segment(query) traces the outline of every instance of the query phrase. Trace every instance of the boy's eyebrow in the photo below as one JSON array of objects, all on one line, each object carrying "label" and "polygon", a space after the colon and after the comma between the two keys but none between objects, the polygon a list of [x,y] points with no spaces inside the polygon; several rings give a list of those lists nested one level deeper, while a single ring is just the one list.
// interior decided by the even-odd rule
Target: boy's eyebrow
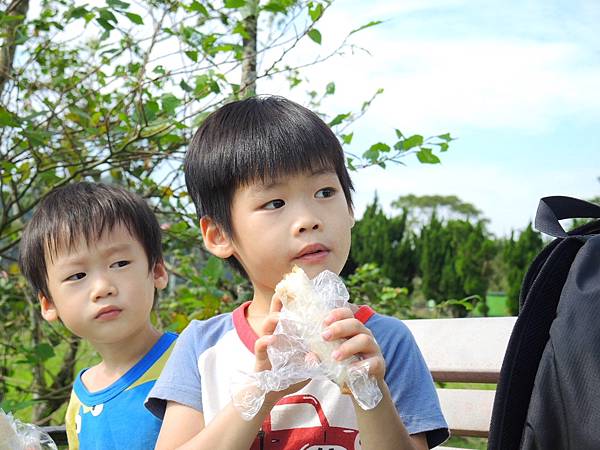
[{"label": "boy's eyebrow", "polygon": [[[256,182],[251,189],[259,193],[273,189],[282,184],[283,184],[282,179],[285,177],[281,177],[276,179],[271,179],[267,181],[263,182]],[[315,170],[305,174],[310,178],[317,177],[322,175],[331,174],[336,174],[335,170],[330,168],[324,168]]]},{"label": "boy's eyebrow", "polygon": [[127,250],[131,247],[131,243],[127,242],[128,243],[119,243],[112,245],[110,245],[104,249],[102,251],[103,254],[109,255],[123,251]]},{"label": "boy's eyebrow", "polygon": [[[116,243],[101,249],[100,251],[103,256],[109,256],[113,254],[125,251],[131,247],[131,243]],[[85,259],[88,252],[84,250],[78,254],[65,256],[61,263],[64,266],[77,265],[82,263]]]}]

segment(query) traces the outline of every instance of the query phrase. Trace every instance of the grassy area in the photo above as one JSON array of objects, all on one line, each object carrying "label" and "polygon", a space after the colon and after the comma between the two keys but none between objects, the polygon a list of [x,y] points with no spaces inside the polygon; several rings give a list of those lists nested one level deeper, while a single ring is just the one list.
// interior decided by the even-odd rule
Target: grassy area
[{"label": "grassy area", "polygon": [[[493,317],[501,317],[510,315],[508,311],[506,303],[507,299],[506,295],[499,293],[489,293],[487,297],[487,304],[489,308],[488,316]],[[475,316],[484,316],[481,310],[482,304],[479,304],[476,308],[473,314]]]},{"label": "grassy area", "polygon": [[452,437],[443,445],[449,447],[455,447],[472,449],[483,450],[487,449],[487,438],[463,437]]}]

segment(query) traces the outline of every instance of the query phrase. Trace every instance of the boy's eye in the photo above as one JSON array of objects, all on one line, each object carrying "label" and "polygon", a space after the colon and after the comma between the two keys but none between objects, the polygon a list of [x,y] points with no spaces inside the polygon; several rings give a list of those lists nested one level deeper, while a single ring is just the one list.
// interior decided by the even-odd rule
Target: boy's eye
[{"label": "boy's eye", "polygon": [[118,261],[114,263],[110,266],[111,268],[118,267],[123,267],[129,265],[130,263],[129,261],[121,260],[123,261]]},{"label": "boy's eye", "polygon": [[67,281],[76,281],[81,279],[85,277],[86,275],[86,274],[82,272],[71,275],[64,280]]},{"label": "boy's eye", "polygon": [[331,197],[336,193],[336,189],[335,188],[327,187],[329,188],[324,188],[318,191],[315,195],[316,198],[327,198]]},{"label": "boy's eye", "polygon": [[284,206],[285,204],[286,203],[282,200],[280,199],[276,199],[269,202],[264,205],[263,206],[264,209],[268,209],[269,210],[274,209],[278,209]]}]

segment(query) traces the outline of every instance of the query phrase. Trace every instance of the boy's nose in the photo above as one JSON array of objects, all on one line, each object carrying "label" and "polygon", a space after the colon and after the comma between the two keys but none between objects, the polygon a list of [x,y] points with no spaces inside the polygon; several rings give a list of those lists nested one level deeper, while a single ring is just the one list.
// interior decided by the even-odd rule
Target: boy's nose
[{"label": "boy's nose", "polygon": [[322,229],[323,225],[320,219],[313,215],[306,215],[299,218],[294,225],[295,233],[300,234],[310,230],[316,231]]},{"label": "boy's nose", "polygon": [[117,291],[114,285],[108,278],[104,277],[99,277],[95,282],[92,294],[92,300],[96,301],[102,298],[108,297],[116,295]]}]

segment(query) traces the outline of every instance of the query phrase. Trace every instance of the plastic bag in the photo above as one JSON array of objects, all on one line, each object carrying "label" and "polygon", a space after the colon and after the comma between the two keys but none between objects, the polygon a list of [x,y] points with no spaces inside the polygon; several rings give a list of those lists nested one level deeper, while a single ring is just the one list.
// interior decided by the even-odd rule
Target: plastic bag
[{"label": "plastic bag", "polygon": [[382,395],[375,379],[368,374],[369,370],[368,363],[362,362],[357,356],[341,361],[332,360],[330,355],[344,340],[326,341],[322,339],[321,334],[325,328],[323,321],[331,310],[342,307],[347,307],[355,311],[357,307],[348,303],[349,295],[341,279],[335,274],[329,271],[321,272],[313,281],[309,280],[301,269],[294,268],[294,272],[283,280],[292,283],[295,291],[302,291],[304,298],[311,297],[309,301],[302,302],[284,301],[285,294],[280,288],[284,283],[279,284],[276,290],[280,296],[284,305],[274,333],[274,342],[266,349],[272,366],[271,370],[254,373],[240,373],[233,382],[231,390],[233,403],[245,420],[251,420],[261,408],[266,393],[273,391],[281,391],[296,383],[309,379],[329,379],[339,385],[342,393],[351,393],[362,408],[367,410],[375,407],[381,399]]},{"label": "plastic bag", "polygon": [[9,413],[7,414],[0,408],[0,450],[57,450],[57,446],[48,434],[35,425],[23,423],[14,417]]}]

